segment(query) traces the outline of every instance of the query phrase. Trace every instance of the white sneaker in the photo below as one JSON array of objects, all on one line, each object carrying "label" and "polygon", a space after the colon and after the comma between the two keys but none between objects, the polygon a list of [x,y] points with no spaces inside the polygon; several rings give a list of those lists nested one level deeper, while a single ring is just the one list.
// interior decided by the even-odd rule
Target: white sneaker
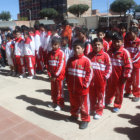
[{"label": "white sneaker", "polygon": [[95,114],[93,118],[97,120],[101,118],[101,115]]},{"label": "white sneaker", "polygon": [[61,109],[61,107],[57,105],[54,109],[54,111],[60,111]]},{"label": "white sneaker", "polygon": [[18,77],[20,78],[24,78],[25,77],[25,73],[23,74],[22,74]]},{"label": "white sneaker", "polygon": [[33,79],[34,76],[28,76],[27,79]]}]

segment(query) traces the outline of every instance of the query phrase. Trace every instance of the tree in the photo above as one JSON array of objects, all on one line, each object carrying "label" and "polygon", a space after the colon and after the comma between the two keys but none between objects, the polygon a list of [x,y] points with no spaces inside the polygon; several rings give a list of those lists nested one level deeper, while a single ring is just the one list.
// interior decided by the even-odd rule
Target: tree
[{"label": "tree", "polygon": [[11,15],[9,11],[2,11],[0,14],[0,19],[2,20],[6,20],[7,21],[11,19]]},{"label": "tree", "polygon": [[40,13],[41,18],[48,17],[50,19],[54,19],[58,14],[58,13],[55,9],[51,8],[45,8],[41,10]]},{"label": "tree", "polygon": [[85,13],[89,8],[89,6],[85,4],[75,4],[73,5],[68,8],[68,12],[69,12],[77,17],[81,17],[81,15]]},{"label": "tree", "polygon": [[110,6],[110,10],[114,12],[120,13],[120,15],[121,17],[121,14],[125,14],[126,16],[126,12],[129,11],[130,11],[130,10],[135,4],[134,0],[115,0]]}]

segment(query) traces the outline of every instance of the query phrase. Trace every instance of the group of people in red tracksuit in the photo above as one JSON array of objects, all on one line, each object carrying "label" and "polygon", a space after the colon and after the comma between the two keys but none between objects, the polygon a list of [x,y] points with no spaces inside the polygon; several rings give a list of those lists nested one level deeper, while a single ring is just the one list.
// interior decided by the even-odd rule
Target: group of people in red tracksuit
[{"label": "group of people in red tracksuit", "polygon": [[[52,50],[48,55],[46,67],[51,81],[51,91],[53,103],[54,110],[57,111],[63,109],[64,105],[64,95],[62,87],[63,81],[65,77],[69,93],[69,97],[71,109],[70,110],[71,116],[66,119],[67,122],[77,122],[80,112],[81,116],[81,122],[79,126],[80,129],[86,129],[90,120],[90,115],[93,115],[93,119],[100,119],[103,113],[103,109],[111,104],[114,98],[114,103],[113,112],[118,112],[122,105],[124,92],[126,81],[130,87],[130,78],[132,87],[131,90],[134,96],[132,101],[137,102],[140,98],[140,81],[139,77],[140,63],[140,49],[139,51],[140,44],[140,40],[137,36],[138,32],[138,27],[131,27],[125,37],[119,32],[115,32],[112,34],[111,41],[106,45],[104,37],[100,37],[101,34],[104,34],[102,30],[97,33],[100,35],[89,43],[87,43],[87,38],[84,29],[80,28],[79,32],[83,34],[83,38],[78,39],[74,42],[72,46],[73,50],[73,56],[69,58],[66,66],[63,66],[66,64],[65,59],[65,55],[60,48],[61,46],[61,38],[55,38],[52,41]],[[127,93],[124,95],[128,97]],[[129,45],[127,48],[127,43]]]},{"label": "group of people in red tracksuit", "polygon": [[[49,107],[53,107],[54,111],[58,111],[64,108],[64,98],[63,85],[65,81],[69,92],[70,108],[70,112],[71,116],[66,119],[67,122],[76,122],[78,119],[80,113],[81,117],[81,122],[79,126],[80,129],[85,129],[90,121],[90,117],[92,114],[94,119],[99,119],[102,117],[104,108],[110,106],[114,100],[113,112],[118,112],[121,108],[124,96],[129,97],[132,93],[134,96],[131,101],[138,102],[140,99],[140,47],[139,28],[132,25],[127,33],[123,25],[120,26],[120,31],[109,31],[105,33],[103,30],[98,30],[97,34],[97,38],[89,39],[87,32],[87,28],[83,27],[75,27],[74,32],[72,30],[67,24],[58,35],[57,29],[47,30],[47,35],[43,35],[43,30],[41,33],[36,29],[33,39],[30,31],[30,37],[28,32],[24,31],[25,40],[23,41],[21,37],[21,33],[17,31],[16,33],[15,48],[15,55],[17,67],[24,75],[25,71],[24,63],[20,63],[23,57],[23,53],[20,49],[23,44],[25,47],[24,54],[29,68],[30,76],[34,75],[34,67],[30,66],[30,64],[35,65],[34,60],[36,56],[36,69],[42,71],[45,64],[45,69],[47,69],[47,73],[51,82],[51,92],[52,104],[48,105]],[[133,19],[132,23],[137,23],[137,21]],[[45,60],[42,66],[42,58]],[[43,36],[45,40],[43,42]],[[34,46],[32,42],[34,40]],[[124,89],[126,92],[124,95]],[[42,38],[40,41],[40,37]],[[34,47],[30,47],[33,45]]]}]

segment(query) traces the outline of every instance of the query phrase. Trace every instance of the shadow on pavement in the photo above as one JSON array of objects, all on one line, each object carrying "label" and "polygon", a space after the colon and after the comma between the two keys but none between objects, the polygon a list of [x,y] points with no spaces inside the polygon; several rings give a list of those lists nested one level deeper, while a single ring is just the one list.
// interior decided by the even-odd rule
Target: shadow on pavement
[{"label": "shadow on pavement", "polygon": [[45,78],[41,76],[36,75],[34,79],[37,80],[41,80],[46,82],[50,82],[49,78],[45,77],[47,78]]},{"label": "shadow on pavement", "polygon": [[118,116],[122,118],[130,120],[128,122],[133,125],[135,125],[135,127],[131,128],[133,127],[119,127],[114,129],[114,131],[117,131],[115,132],[120,133],[128,136],[129,138],[129,140],[140,140],[140,114],[139,113],[134,116],[127,114],[119,114]]},{"label": "shadow on pavement", "polygon": [[[40,105],[48,107],[48,105],[52,104],[52,102],[46,101],[45,102],[41,100],[29,97],[25,95],[19,95],[21,96],[17,96],[16,99],[20,99],[24,101],[33,105]],[[65,105],[63,111],[68,112],[70,112],[70,106]]]},{"label": "shadow on pavement", "polygon": [[28,108],[26,109],[34,112],[39,115],[50,119],[57,120],[64,120],[69,116],[62,114],[52,111],[47,110],[40,108],[32,106],[28,106],[30,107],[26,107]]},{"label": "shadow on pavement", "polygon": [[[50,95],[51,97],[51,90],[47,89],[38,89],[40,90],[36,90],[36,92],[40,92],[46,94],[46,95]],[[69,93],[67,89],[64,89],[64,100],[65,102],[69,102]]]},{"label": "shadow on pavement", "polygon": [[7,76],[8,72],[10,72],[10,70],[0,69],[0,75]]},{"label": "shadow on pavement", "polygon": [[140,106],[135,107],[139,109],[140,109]]}]

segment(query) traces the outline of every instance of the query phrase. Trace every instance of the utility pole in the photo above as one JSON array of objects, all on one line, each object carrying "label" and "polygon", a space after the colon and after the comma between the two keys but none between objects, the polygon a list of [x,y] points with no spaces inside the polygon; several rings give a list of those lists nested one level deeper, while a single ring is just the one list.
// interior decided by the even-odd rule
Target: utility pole
[{"label": "utility pole", "polygon": [[31,19],[32,21],[31,16],[31,10],[30,9],[26,9],[29,11],[29,16],[30,28],[31,26]]},{"label": "utility pole", "polygon": [[109,27],[109,0],[107,0],[107,27]]}]

